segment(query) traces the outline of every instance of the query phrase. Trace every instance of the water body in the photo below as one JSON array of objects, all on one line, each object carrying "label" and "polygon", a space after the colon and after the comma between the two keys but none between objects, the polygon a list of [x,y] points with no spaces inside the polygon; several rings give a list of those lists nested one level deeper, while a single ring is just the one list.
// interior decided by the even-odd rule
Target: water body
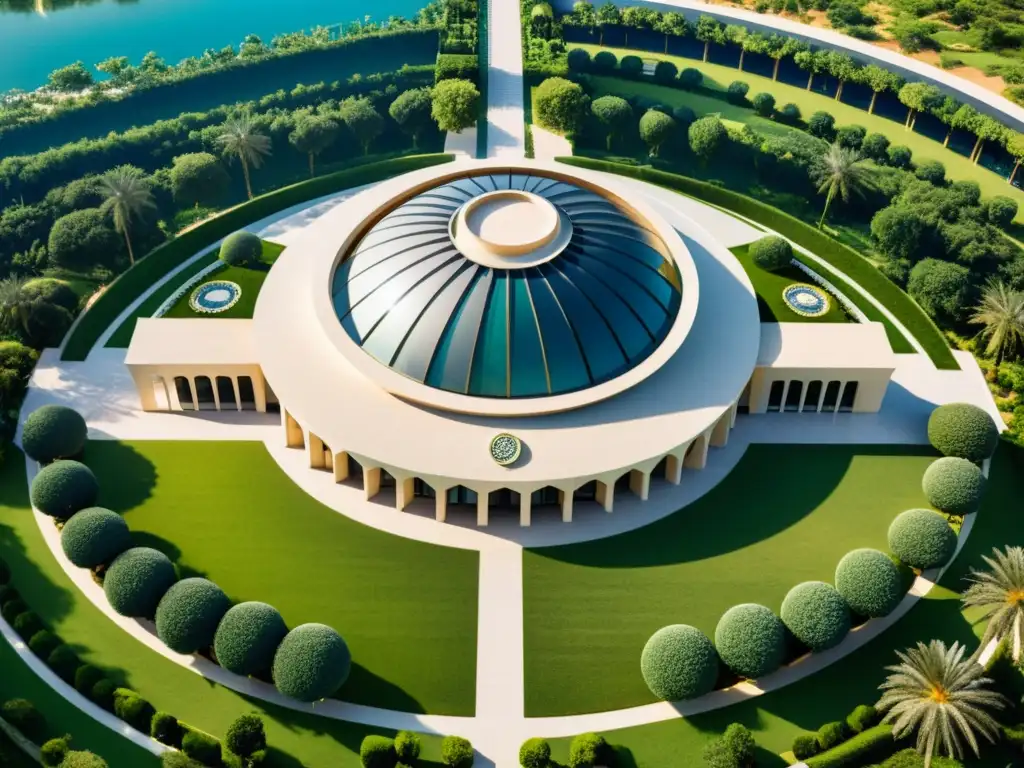
[{"label": "water body", "polygon": [[0,92],[15,88],[30,90],[43,85],[52,70],[81,59],[90,68],[107,57],[124,55],[136,64],[148,51],[155,51],[171,64],[210,48],[237,47],[247,34],[257,34],[267,43],[276,34],[347,22],[369,15],[378,22],[392,15],[415,16],[426,0],[233,0],[103,0],[84,2],[73,0],[0,0]]}]

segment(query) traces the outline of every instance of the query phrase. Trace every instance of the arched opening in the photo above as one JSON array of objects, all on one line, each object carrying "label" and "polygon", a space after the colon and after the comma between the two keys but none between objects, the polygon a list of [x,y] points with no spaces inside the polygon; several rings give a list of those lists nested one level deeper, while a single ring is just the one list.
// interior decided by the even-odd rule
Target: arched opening
[{"label": "arched opening", "polygon": [[433,499],[437,496],[434,488],[424,481],[418,478],[414,478],[413,483],[413,493],[414,497],[420,497]]},{"label": "arched opening", "polygon": [[[359,461],[350,455],[345,454],[345,460],[347,464],[347,476],[341,482],[342,484],[361,489],[364,485],[363,476],[363,468]],[[338,459],[335,460],[340,460],[341,453]]]},{"label": "arched opening", "polygon": [[174,383],[176,394],[180,408],[185,411],[195,410],[191,387],[188,378],[181,376],[175,376]]},{"label": "arched opening", "polygon": [[470,489],[460,485],[449,489],[448,492],[448,503],[449,507],[456,506],[470,506],[475,509],[477,502],[477,493]]},{"label": "arched opening", "polygon": [[854,381],[850,381],[845,385],[840,402],[839,409],[840,412],[852,412],[855,404],[858,387],[858,382]]},{"label": "arched opening", "polygon": [[162,376],[152,376],[152,383],[155,405],[157,410],[167,411],[171,410],[170,397],[166,381]]},{"label": "arched opening", "polygon": [[822,388],[822,381],[818,380],[814,380],[808,383],[807,390],[804,400],[802,411],[816,412],[821,398]]},{"label": "arched opening", "polygon": [[830,381],[826,387],[821,410],[824,412],[834,412],[838,402],[841,382],[837,381]]},{"label": "arched opening", "polygon": [[802,382],[798,380],[791,380],[789,385],[785,400],[785,412],[795,412],[799,410],[803,388]]},{"label": "arched opening", "polygon": [[518,510],[520,502],[520,493],[507,488],[500,488],[489,493],[488,506],[493,509],[514,509]]},{"label": "arched opening", "polygon": [[666,455],[657,463],[650,473],[652,478],[668,478],[668,470],[669,456]]},{"label": "arched opening", "polygon": [[630,472],[628,471],[617,478],[614,484],[614,491],[616,495],[623,493],[628,493],[630,490]]},{"label": "arched opening", "polygon": [[216,410],[216,402],[211,379],[207,376],[199,376],[195,378],[195,387],[199,410]]},{"label": "arched opening", "polygon": [[254,389],[251,377],[247,376],[239,376],[238,381],[239,397],[242,410],[255,410],[256,408]]},{"label": "arched opening", "polygon": [[236,399],[233,381],[231,377],[223,376],[216,376],[216,388],[221,410],[238,410],[238,405]]},{"label": "arched opening", "polygon": [[785,389],[785,381],[775,381],[771,384],[766,412],[778,412],[781,410],[782,400]]},{"label": "arched opening", "polygon": [[533,491],[531,495],[531,503],[533,508],[544,507],[557,507],[559,504],[559,490],[552,486],[544,486],[546,487]]}]

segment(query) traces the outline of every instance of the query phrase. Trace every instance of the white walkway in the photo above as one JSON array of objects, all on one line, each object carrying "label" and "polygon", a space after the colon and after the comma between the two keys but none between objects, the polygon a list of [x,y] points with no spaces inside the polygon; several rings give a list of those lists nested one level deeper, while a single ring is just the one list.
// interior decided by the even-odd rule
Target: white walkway
[{"label": "white walkway", "polygon": [[540,160],[554,160],[555,158],[573,155],[572,146],[568,139],[542,127],[534,122],[530,127],[533,140],[534,158]]},{"label": "white walkway", "polygon": [[487,157],[521,158],[525,156],[525,129],[522,45],[520,31],[520,9],[518,0],[485,0],[488,4],[488,28],[487,51],[488,64]]}]

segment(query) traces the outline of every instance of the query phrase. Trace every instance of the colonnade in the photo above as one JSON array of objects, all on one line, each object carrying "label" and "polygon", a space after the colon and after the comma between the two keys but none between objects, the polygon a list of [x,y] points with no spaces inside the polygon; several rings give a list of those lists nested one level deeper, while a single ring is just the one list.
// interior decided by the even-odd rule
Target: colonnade
[{"label": "colonnade", "polygon": [[265,385],[258,368],[253,371],[244,368],[245,373],[226,371],[195,372],[195,367],[181,370],[163,366],[134,367],[131,371],[144,411],[195,411],[199,410],[234,411],[253,410],[264,413],[267,409],[267,394]]}]

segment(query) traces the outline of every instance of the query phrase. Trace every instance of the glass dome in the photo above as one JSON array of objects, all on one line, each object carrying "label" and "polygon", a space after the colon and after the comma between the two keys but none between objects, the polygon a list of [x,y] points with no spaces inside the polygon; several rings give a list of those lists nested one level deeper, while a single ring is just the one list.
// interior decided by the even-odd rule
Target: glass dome
[{"label": "glass dome", "polygon": [[598,192],[555,177],[511,172],[487,173],[459,178],[403,200],[370,227],[334,271],[332,290],[333,307],[346,333],[367,353],[397,372],[433,388],[471,396],[510,398],[539,397],[584,389],[615,378],[647,358],[667,336],[681,304],[681,274],[662,239],[622,205]]}]

